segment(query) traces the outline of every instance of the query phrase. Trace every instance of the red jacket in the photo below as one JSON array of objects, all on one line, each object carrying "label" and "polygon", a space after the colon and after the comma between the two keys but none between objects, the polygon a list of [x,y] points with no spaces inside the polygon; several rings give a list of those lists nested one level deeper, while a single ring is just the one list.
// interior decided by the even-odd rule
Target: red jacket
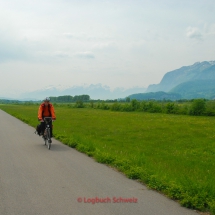
[{"label": "red jacket", "polygon": [[56,119],[54,108],[52,104],[50,102],[47,107],[46,105],[45,107],[45,103],[43,103],[39,106],[38,115],[38,119],[41,120],[45,117],[52,117],[52,119]]}]

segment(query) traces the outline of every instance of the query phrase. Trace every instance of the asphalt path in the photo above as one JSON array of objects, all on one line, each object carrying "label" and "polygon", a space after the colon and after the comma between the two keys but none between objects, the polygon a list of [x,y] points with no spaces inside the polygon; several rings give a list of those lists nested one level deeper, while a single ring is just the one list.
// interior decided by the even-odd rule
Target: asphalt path
[{"label": "asphalt path", "polygon": [[142,215],[195,215],[199,213],[182,207],[179,204],[154,191],[148,189],[143,185],[133,180],[128,179],[122,174],[102,164],[97,163],[91,158],[53,139],[52,147],[49,151],[39,136],[34,134],[35,129],[29,126],[17,119],[0,110],[0,215],[86,215],[84,214],[93,215],[129,215],[133,214]]}]

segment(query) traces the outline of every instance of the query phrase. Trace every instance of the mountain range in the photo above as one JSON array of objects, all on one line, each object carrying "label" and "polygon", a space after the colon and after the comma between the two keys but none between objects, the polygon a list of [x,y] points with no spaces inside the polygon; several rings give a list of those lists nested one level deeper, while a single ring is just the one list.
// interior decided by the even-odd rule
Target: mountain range
[{"label": "mountain range", "polygon": [[120,99],[128,97],[132,99],[145,100],[153,99],[157,100],[161,100],[165,99],[167,100],[190,99],[198,98],[215,99],[215,61],[204,61],[202,62],[197,62],[192,65],[188,66],[184,66],[180,68],[166,73],[163,77],[159,84],[153,84],[148,86],[148,88],[138,87],[134,87],[129,89],[117,88],[111,90],[109,86],[104,86],[101,84],[95,84],[80,86],[75,86],[64,88],[60,86],[49,86],[43,89],[23,93],[16,99],[21,100],[42,100],[44,97],[51,96],[55,97],[60,96],[69,95],[73,96],[78,95],[89,95],[91,99],[100,99],[104,100],[113,99]]},{"label": "mountain range", "polygon": [[140,100],[152,99],[161,100],[164,98],[174,100],[179,99],[191,99],[198,98],[215,99],[215,61],[204,61],[202,62],[197,62],[190,66],[184,66],[180,68],[166,73],[159,84],[149,85],[145,93],[141,93],[135,94],[128,96],[131,98],[137,98]]},{"label": "mountain range", "polygon": [[145,92],[146,88],[137,87],[129,88],[131,89],[116,88],[113,90],[109,89],[111,88],[107,86],[102,86],[102,84],[96,84],[94,85],[92,84],[88,86],[77,86],[69,87],[65,89],[59,88],[61,87],[50,86],[43,89],[38,90],[30,92],[23,93],[20,97],[25,99],[28,100],[41,100],[46,97],[49,96],[54,96],[54,97],[66,95],[73,95],[71,96],[80,95],[89,95],[91,99],[103,99],[101,100],[115,99],[127,97],[128,95],[133,94],[137,92],[141,92],[141,93]]}]

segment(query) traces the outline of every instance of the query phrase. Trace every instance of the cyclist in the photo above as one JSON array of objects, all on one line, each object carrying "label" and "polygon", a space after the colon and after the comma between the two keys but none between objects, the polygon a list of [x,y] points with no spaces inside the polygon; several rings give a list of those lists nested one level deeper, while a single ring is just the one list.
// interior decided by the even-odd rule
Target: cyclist
[{"label": "cyclist", "polygon": [[[53,106],[50,102],[50,98],[48,97],[47,97],[42,101],[44,102],[40,104],[38,112],[38,120],[41,122],[40,127],[41,133],[38,135],[42,135],[44,134],[45,126],[44,117],[52,117],[52,120],[57,120],[56,119],[55,111]],[[49,123],[50,129],[50,134],[52,138],[52,121]]]}]

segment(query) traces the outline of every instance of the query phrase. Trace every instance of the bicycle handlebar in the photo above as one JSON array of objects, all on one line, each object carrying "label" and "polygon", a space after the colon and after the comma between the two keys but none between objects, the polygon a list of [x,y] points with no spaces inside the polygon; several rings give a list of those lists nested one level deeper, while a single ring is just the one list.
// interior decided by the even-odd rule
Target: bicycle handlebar
[{"label": "bicycle handlebar", "polygon": [[52,117],[44,117],[44,121],[47,122],[48,122],[52,121]]}]

